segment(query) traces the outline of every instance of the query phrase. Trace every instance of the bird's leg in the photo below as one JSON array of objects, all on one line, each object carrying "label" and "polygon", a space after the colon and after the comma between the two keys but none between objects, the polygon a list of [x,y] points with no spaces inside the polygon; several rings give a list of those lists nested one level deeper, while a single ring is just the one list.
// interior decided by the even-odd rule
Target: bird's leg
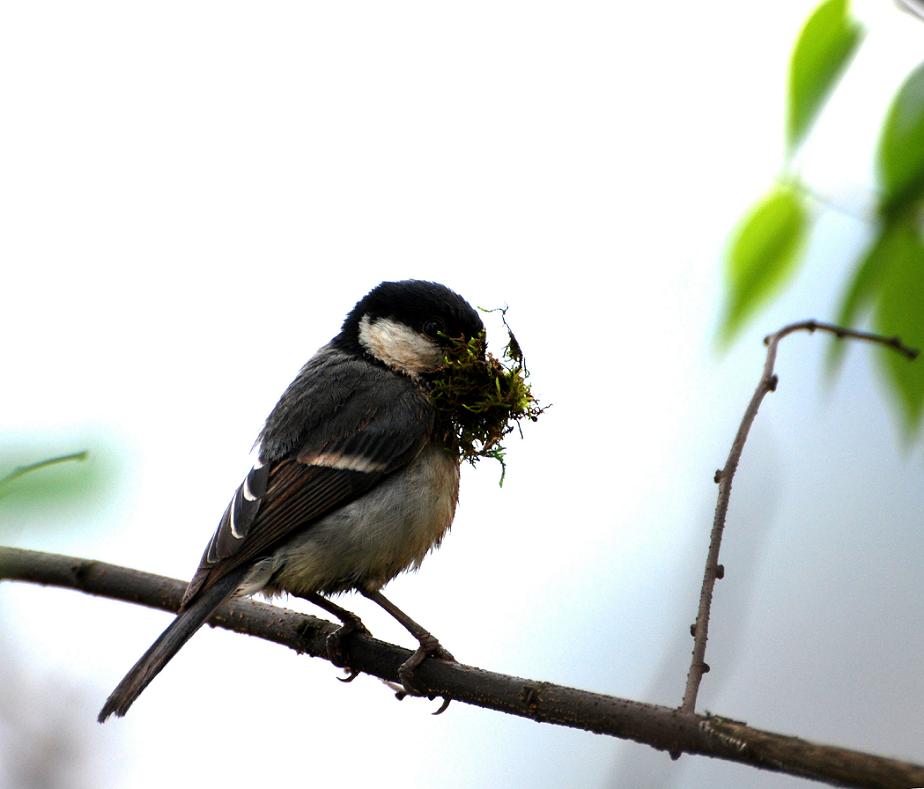
[{"label": "bird's leg", "polygon": [[297,595],[328,612],[340,620],[342,626],[329,635],[326,640],[326,646],[329,658],[334,665],[344,668],[349,672],[349,676],[341,681],[349,682],[356,677],[358,673],[347,667],[343,649],[344,640],[355,633],[372,636],[370,632],[364,625],[358,616],[318,593],[310,592]]},{"label": "bird's leg", "polygon": [[445,649],[435,637],[393,604],[378,591],[369,591],[360,589],[362,594],[380,606],[394,618],[410,633],[419,641],[419,648],[398,668],[398,676],[408,694],[415,695],[423,695],[413,686],[413,679],[414,673],[427,657],[431,656],[444,660],[456,662],[454,657]]}]

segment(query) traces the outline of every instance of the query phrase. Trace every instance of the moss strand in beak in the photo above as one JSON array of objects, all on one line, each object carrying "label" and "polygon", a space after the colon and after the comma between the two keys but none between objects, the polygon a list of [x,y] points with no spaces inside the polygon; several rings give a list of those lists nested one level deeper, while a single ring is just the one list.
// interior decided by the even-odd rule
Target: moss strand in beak
[{"label": "moss strand in beak", "polygon": [[545,409],[533,395],[527,380],[529,376],[519,344],[507,326],[510,340],[500,360],[485,350],[485,337],[483,333],[471,339],[449,338],[441,370],[429,377],[431,399],[441,418],[449,440],[461,458],[473,464],[485,456],[500,461],[502,467],[501,484],[506,470],[502,440],[525,419],[535,422]]}]

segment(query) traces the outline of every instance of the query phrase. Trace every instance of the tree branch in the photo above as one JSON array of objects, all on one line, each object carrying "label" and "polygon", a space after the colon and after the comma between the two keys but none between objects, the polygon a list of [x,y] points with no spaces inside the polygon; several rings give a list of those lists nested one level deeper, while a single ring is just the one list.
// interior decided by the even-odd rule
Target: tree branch
[{"label": "tree branch", "polygon": [[[696,715],[669,708],[486,671],[475,667],[428,659],[415,674],[415,683],[427,693],[536,720],[633,740],[660,750],[699,754],[834,784],[862,787],[905,787],[924,784],[924,767],[759,730],[726,718]],[[185,585],[180,581],[96,561],[11,548],[0,548],[0,578],[57,586],[170,611],[178,607]],[[270,605],[239,598],[222,605],[209,624],[272,641],[316,657],[327,658],[326,638],[338,625]],[[397,668],[412,653],[408,650],[356,633],[347,644],[351,668],[391,681],[398,681]]]},{"label": "tree branch", "polygon": [[719,487],[718,497],[710,539],[696,620],[691,627],[694,644],[686,686],[680,710],[693,714],[702,677],[710,670],[705,657],[712,598],[715,582],[724,576],[724,568],[718,561],[730,498],[732,481],[737,469],[747,437],[765,394],[776,390],[778,379],[774,372],[774,368],[778,345],[783,338],[797,331],[813,332],[819,330],[833,334],[839,339],[850,338],[878,344],[902,354],[912,361],[917,358],[919,351],[904,345],[898,337],[888,337],[812,320],[789,324],[763,340],[768,349],[760,381],[748,405],[736,434],[724,468],[716,471],[714,478]]}]

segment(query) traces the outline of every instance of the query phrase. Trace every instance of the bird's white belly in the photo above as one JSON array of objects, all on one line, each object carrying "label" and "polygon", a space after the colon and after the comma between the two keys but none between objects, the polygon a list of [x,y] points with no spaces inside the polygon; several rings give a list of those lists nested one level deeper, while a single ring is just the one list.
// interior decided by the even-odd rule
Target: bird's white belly
[{"label": "bird's white belly", "polygon": [[355,588],[377,590],[402,571],[418,567],[429,550],[438,545],[451,524],[458,499],[459,467],[456,458],[437,447],[428,447],[406,468],[392,475],[367,494],[309,526],[285,544],[268,560],[257,564],[241,590],[250,593],[263,589],[266,593],[289,592],[297,594],[313,592],[330,593]]}]

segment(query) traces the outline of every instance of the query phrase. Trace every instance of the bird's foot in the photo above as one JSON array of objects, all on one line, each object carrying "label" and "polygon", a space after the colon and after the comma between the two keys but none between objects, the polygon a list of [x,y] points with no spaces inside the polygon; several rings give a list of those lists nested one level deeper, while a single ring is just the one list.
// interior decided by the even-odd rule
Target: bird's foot
[{"label": "bird's foot", "polygon": [[[420,636],[418,649],[403,663],[399,667],[397,673],[403,687],[402,691],[397,694],[400,699],[407,695],[416,696],[428,695],[418,689],[414,683],[414,676],[417,670],[428,657],[451,662],[456,662],[454,656],[440,644],[438,640],[428,632]],[[447,708],[451,699],[444,696],[442,706],[433,714],[440,714]]]},{"label": "bird's foot", "polygon": [[339,680],[345,682],[351,682],[359,673],[348,666],[348,660],[344,648],[345,641],[356,634],[371,636],[370,632],[358,617],[353,616],[349,618],[344,617],[341,626],[327,637],[326,646],[328,657],[334,665],[344,669],[349,674]]}]

